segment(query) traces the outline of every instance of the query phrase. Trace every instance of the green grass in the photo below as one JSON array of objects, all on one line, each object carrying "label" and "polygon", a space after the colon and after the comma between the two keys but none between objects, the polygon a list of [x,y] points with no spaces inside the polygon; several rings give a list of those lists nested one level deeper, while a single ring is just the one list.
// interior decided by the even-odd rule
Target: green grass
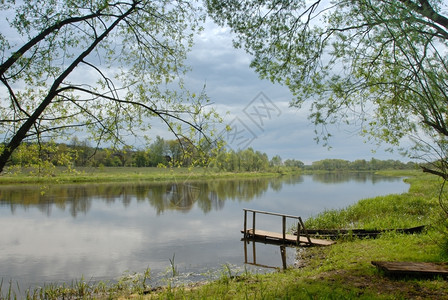
[{"label": "green grass", "polygon": [[220,172],[207,168],[198,167],[194,168],[165,168],[147,167],[143,168],[131,167],[103,167],[101,168],[78,168],[74,171],[68,172],[63,168],[57,168],[48,173],[42,174],[38,174],[29,170],[21,170],[18,172],[4,174],[0,175],[0,184],[45,183],[51,184],[64,183],[118,182],[141,181],[160,181],[189,180],[218,178],[236,178],[259,177],[261,176],[268,177],[283,175],[283,173],[271,172],[243,172],[239,173],[227,172]]},{"label": "green grass", "polygon": [[425,175],[404,179],[411,185],[408,193],[396,194],[360,200],[356,204],[340,210],[328,210],[308,220],[305,224],[307,228],[350,229],[358,228],[371,229],[405,228],[436,223],[440,212],[440,207],[438,201],[438,196],[440,183],[439,179],[433,176]]}]

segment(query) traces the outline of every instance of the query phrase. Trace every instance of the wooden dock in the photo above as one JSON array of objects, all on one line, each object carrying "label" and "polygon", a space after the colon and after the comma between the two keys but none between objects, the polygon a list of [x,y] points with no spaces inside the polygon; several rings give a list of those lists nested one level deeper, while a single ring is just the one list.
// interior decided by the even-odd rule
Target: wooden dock
[{"label": "wooden dock", "polygon": [[[328,246],[334,244],[334,241],[314,238],[312,238],[308,235],[301,217],[297,216],[288,215],[249,209],[244,209],[244,227],[242,231],[244,239],[250,239],[259,240],[266,242],[285,244],[291,244],[311,246],[313,245],[320,246]],[[282,219],[282,232],[280,233],[256,229],[256,213],[276,216],[280,216]],[[286,219],[288,218],[297,219],[297,235],[286,234]],[[252,213],[252,228],[247,228],[248,211]]]},{"label": "wooden dock", "polygon": [[383,271],[388,275],[397,276],[427,277],[435,277],[439,276],[441,277],[448,278],[448,263],[440,263],[418,262],[402,262],[380,261],[372,261],[371,263],[379,269]]}]

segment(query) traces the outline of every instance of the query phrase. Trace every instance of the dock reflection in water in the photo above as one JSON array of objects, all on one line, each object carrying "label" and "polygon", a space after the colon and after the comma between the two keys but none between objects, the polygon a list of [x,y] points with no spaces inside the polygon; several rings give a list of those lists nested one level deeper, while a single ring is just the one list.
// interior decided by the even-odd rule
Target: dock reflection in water
[{"label": "dock reflection in water", "polygon": [[[283,245],[279,245],[267,243],[259,242],[249,239],[243,239],[244,249],[244,263],[246,264],[264,268],[279,269],[281,265],[282,269],[287,269],[288,265],[293,265],[287,261],[287,247],[291,249],[292,255],[295,255],[295,247],[291,246]],[[257,255],[256,246],[257,242],[261,247],[279,247],[280,258],[281,260],[281,264],[269,265],[257,262]],[[250,259],[250,252],[252,255],[252,259]],[[248,250],[250,247],[252,251]]]}]

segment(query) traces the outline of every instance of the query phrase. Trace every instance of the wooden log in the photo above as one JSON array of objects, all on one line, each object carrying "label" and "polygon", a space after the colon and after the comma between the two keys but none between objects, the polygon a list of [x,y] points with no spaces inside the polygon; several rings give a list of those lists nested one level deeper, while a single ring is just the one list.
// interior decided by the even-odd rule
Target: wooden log
[{"label": "wooden log", "polygon": [[[418,233],[422,232],[425,227],[423,224],[422,226],[418,226],[409,228],[399,229],[390,229],[376,230],[354,229],[307,229],[306,232],[311,236],[318,236],[324,238],[331,238],[333,239],[346,236],[367,237],[374,238],[381,234],[385,232],[389,232],[394,231],[400,233],[411,234]],[[300,234],[304,235],[302,232]]]},{"label": "wooden log", "polygon": [[[258,229],[254,231],[253,229],[247,229],[246,236],[261,240],[267,243],[271,241],[275,243],[276,242],[281,242],[292,244],[297,244],[297,236],[288,234],[285,234],[285,238],[283,240],[283,233],[273,232]],[[333,244],[336,242],[329,240],[317,239],[313,238],[309,238],[309,239],[305,237],[299,236],[299,240],[300,244],[305,245],[314,246],[328,246]]]}]

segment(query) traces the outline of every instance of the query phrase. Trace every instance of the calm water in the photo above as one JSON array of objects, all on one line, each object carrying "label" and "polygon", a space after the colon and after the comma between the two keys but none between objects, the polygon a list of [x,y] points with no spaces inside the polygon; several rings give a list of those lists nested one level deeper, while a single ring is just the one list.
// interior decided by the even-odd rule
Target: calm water
[{"label": "calm water", "polygon": [[[162,283],[170,277],[170,258],[173,262],[180,274],[177,278],[184,281],[203,280],[217,276],[225,264],[237,272],[247,267],[253,271],[264,272],[265,268],[245,264],[244,245],[240,231],[243,226],[243,208],[263,210],[301,216],[303,219],[328,209],[345,207],[363,198],[407,191],[408,187],[400,178],[382,177],[370,174],[328,174],[324,175],[295,176],[272,179],[224,180],[164,183],[61,185],[47,187],[31,186],[0,186],[0,276],[4,283],[10,281],[19,283],[21,287],[40,286],[46,283],[70,283],[83,277],[87,280],[116,280],[126,272],[142,272],[149,266],[154,285]],[[256,264],[278,267],[282,266],[279,246],[267,245],[256,243]],[[281,231],[281,219],[270,216],[259,216],[257,220],[257,228]],[[289,249],[287,253],[287,264],[293,264],[295,260],[295,250]],[[249,252],[248,262],[253,262],[253,244],[245,245]]]}]

